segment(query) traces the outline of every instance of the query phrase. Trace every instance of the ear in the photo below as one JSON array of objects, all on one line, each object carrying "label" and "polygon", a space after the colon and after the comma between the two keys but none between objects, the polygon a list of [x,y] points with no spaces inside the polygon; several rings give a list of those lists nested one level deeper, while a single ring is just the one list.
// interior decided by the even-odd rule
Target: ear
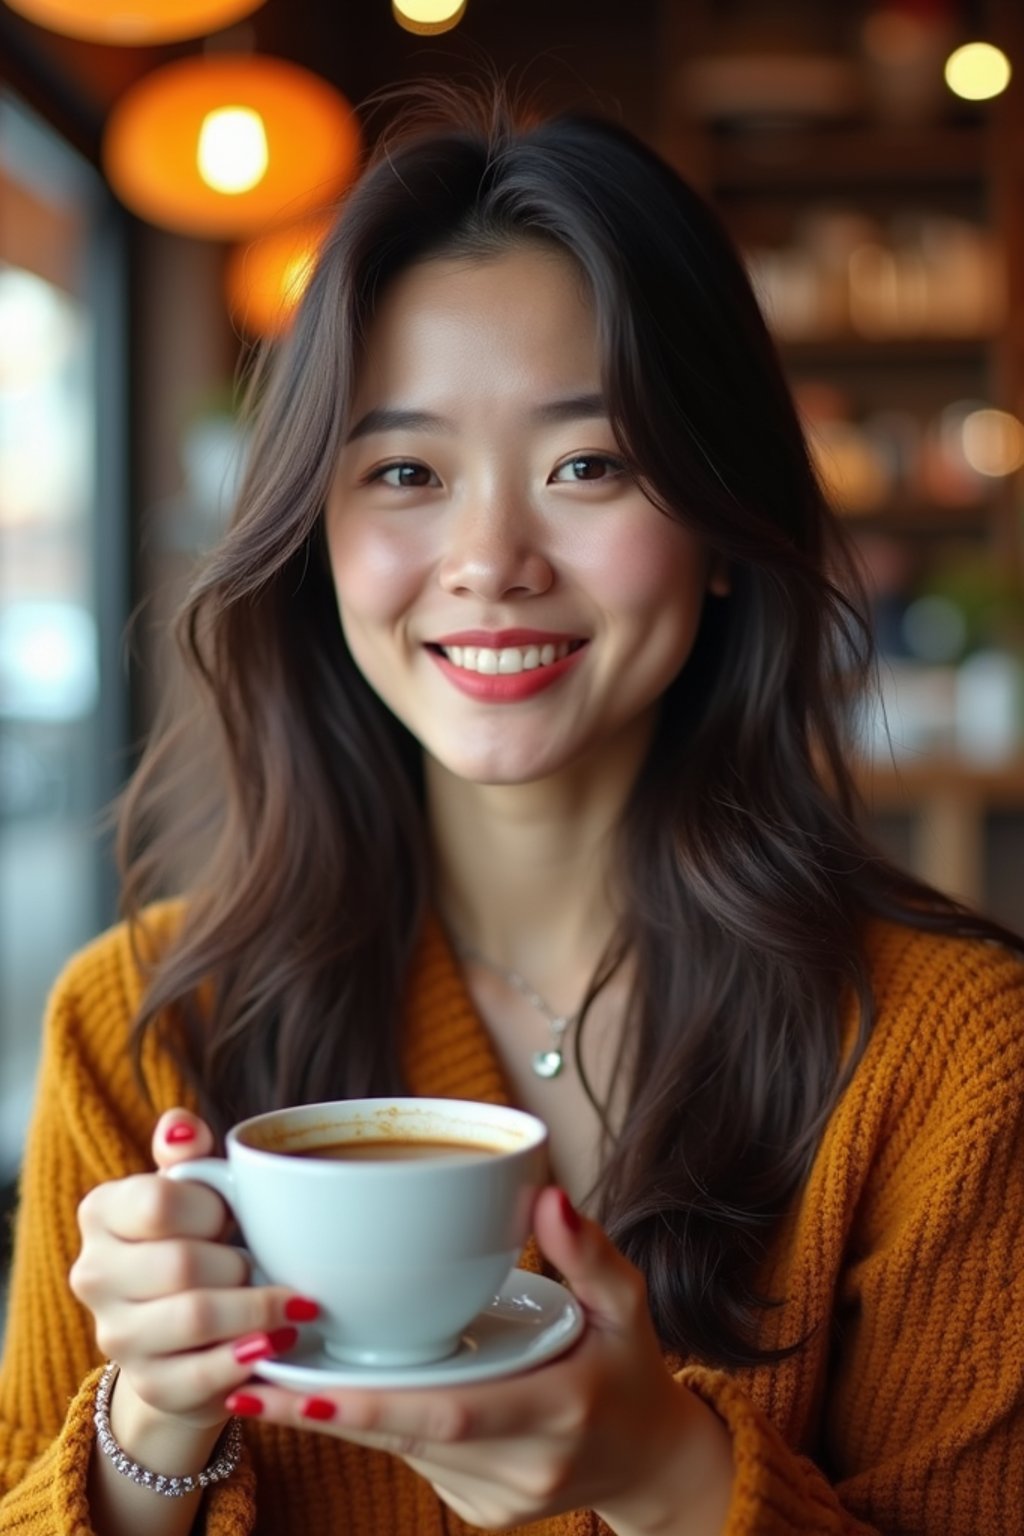
[{"label": "ear", "polygon": [[731,591],[731,575],[728,562],[723,555],[713,555],[709,563],[706,585],[706,590],[714,596],[721,597],[729,595]]}]

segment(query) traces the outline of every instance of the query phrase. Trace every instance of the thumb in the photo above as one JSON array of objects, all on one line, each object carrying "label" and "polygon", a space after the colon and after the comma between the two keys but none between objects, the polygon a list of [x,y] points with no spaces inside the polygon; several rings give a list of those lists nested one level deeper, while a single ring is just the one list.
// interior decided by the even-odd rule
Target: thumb
[{"label": "thumb", "polygon": [[591,1322],[617,1332],[631,1330],[641,1318],[647,1319],[646,1287],[640,1272],[618,1251],[600,1226],[577,1212],[565,1192],[552,1185],[540,1193],[534,1210],[534,1229],[538,1244],[543,1254],[559,1271],[588,1315]]},{"label": "thumb", "polygon": [[153,1133],[151,1148],[153,1159],[159,1171],[173,1165],[209,1155],[214,1149],[214,1136],[208,1125],[197,1116],[185,1109],[178,1107],[165,1112],[159,1119]]}]

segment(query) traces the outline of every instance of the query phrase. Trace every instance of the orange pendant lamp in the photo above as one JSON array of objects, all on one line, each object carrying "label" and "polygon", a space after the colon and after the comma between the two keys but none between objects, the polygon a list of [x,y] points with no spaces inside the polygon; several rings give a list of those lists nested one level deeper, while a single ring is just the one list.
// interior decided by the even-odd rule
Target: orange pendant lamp
[{"label": "orange pendant lamp", "polygon": [[282,334],[287,330],[315,267],[322,246],[334,222],[333,214],[322,214],[264,235],[252,242],[237,246],[230,255],[224,276],[228,305],[234,322],[249,336],[271,338]]},{"label": "orange pendant lamp", "polygon": [[36,24],[66,35],[92,41],[132,46],[169,42],[208,34],[235,22],[257,10],[266,0],[7,0],[10,8]]},{"label": "orange pendant lamp", "polygon": [[102,152],[104,170],[116,194],[133,211],[150,223],[199,238],[232,239],[299,217],[335,198],[356,173],[360,147],[359,125],[349,102],[321,77],[290,62],[256,54],[212,55],[180,60],[146,75],[118,100],[107,123]]}]

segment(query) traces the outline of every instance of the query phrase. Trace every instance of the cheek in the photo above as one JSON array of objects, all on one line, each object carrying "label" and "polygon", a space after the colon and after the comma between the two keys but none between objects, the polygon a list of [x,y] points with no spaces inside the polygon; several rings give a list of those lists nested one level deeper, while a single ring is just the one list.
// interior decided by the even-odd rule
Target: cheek
[{"label": "cheek", "polygon": [[647,629],[666,627],[678,635],[692,637],[700,620],[706,576],[706,561],[701,543],[687,530],[659,517],[656,523],[621,527],[603,542],[599,561],[594,561],[590,570],[593,587],[607,612],[638,621]]},{"label": "cheek", "polygon": [[331,569],[340,611],[345,624],[362,622],[385,623],[399,618],[421,588],[430,564],[427,548],[416,547],[423,542],[409,538],[408,533],[342,517],[328,532],[328,545]]}]

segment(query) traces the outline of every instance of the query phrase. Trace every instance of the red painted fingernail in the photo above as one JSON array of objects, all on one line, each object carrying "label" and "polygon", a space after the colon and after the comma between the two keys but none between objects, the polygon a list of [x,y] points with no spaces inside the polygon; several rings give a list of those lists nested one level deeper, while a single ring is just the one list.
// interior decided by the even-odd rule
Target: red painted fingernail
[{"label": "red painted fingernail", "polygon": [[284,1309],[285,1316],[292,1322],[309,1322],[318,1317],[320,1309],[315,1301],[302,1297],[292,1297],[286,1303]]},{"label": "red painted fingernail", "polygon": [[233,1347],[233,1352],[236,1360],[241,1364],[246,1364],[266,1358],[274,1353],[274,1347],[268,1334],[262,1332],[246,1336],[236,1342]]},{"label": "red painted fingernail", "polygon": [[337,1410],[336,1405],[329,1400],[315,1396],[307,1399],[303,1404],[300,1411],[302,1416],[309,1419],[319,1421],[329,1421],[335,1417]]},{"label": "red painted fingernail", "polygon": [[296,1327],[287,1326],[264,1332],[257,1332],[239,1339],[232,1348],[236,1359],[241,1364],[250,1363],[290,1349],[297,1342],[298,1334]]},{"label": "red painted fingernail", "polygon": [[177,1122],[170,1125],[165,1133],[165,1141],[171,1144],[182,1144],[194,1140],[196,1136],[196,1130],[192,1125],[186,1122]]},{"label": "red painted fingernail", "polygon": [[263,1410],[263,1403],[261,1399],[251,1394],[243,1392],[237,1392],[230,1395],[225,1402],[226,1409],[231,1413],[238,1416],[259,1416]]},{"label": "red painted fingernail", "polygon": [[576,1233],[582,1230],[582,1219],[565,1192],[560,1189],[559,1194],[562,1218],[569,1230]]}]

